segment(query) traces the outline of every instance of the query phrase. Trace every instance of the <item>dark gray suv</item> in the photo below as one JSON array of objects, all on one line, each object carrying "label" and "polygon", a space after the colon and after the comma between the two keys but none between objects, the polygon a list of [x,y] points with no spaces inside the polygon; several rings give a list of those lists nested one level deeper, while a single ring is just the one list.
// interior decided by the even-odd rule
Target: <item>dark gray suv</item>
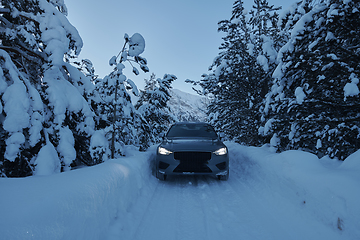
[{"label": "dark gray suv", "polygon": [[192,174],[211,175],[215,176],[220,180],[227,180],[229,176],[229,159],[228,150],[215,131],[212,126],[206,123],[176,123],[170,127],[162,142],[157,149],[155,164],[156,172],[156,177],[161,180],[166,180],[167,175],[177,175]]}]

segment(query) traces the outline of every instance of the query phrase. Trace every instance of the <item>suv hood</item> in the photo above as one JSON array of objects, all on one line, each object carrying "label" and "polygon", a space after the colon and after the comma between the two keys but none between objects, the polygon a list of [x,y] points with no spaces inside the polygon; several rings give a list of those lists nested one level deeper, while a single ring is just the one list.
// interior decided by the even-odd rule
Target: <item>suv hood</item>
[{"label": "suv hood", "polygon": [[213,152],[225,146],[221,141],[217,139],[191,138],[174,138],[170,139],[166,139],[159,145],[173,152],[182,151],[196,151],[209,152]]}]

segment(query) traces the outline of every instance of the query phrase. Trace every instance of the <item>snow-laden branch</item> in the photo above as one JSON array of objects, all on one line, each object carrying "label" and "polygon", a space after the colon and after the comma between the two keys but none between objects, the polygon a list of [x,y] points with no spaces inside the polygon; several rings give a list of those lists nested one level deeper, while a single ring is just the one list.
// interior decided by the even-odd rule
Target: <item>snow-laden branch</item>
[{"label": "snow-laden branch", "polygon": [[14,52],[21,55],[22,56],[28,60],[33,62],[37,62],[37,58],[39,58],[44,61],[45,61],[45,54],[44,54],[40,52],[38,53],[31,51],[28,49],[24,47],[24,51],[19,48],[18,48],[14,46],[11,47],[7,46],[0,45],[0,49],[4,50],[8,52]]}]

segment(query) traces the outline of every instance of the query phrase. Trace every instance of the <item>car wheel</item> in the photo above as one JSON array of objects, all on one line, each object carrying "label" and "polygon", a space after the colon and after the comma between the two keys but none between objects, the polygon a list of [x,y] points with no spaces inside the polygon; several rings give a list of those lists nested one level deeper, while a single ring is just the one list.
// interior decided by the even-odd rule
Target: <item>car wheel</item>
[{"label": "car wheel", "polygon": [[159,173],[157,170],[156,174],[156,178],[158,178],[160,180],[165,181],[167,177],[167,175],[162,173]]},{"label": "car wheel", "polygon": [[218,179],[218,180],[227,181],[229,177],[229,172],[228,170],[227,174],[223,175],[217,175]]}]

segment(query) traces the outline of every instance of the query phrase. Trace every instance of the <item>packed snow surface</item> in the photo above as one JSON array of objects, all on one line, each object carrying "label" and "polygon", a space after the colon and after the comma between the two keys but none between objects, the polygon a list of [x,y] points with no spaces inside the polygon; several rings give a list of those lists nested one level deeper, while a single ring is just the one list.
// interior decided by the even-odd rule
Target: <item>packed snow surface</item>
[{"label": "packed snow surface", "polygon": [[36,176],[18,179],[0,179],[0,239],[128,239],[188,239],[248,239],[287,240],[320,239],[333,240],[342,239],[353,240],[360,239],[360,193],[359,189],[360,177],[360,152],[356,152],[343,162],[326,158],[318,159],[315,155],[299,151],[288,151],[280,154],[274,153],[268,148],[243,147],[237,144],[228,142],[230,157],[230,177],[228,181],[219,181],[212,177],[190,176],[170,177],[166,182],[158,181],[152,174],[151,166],[155,146],[145,153],[139,153],[132,149],[127,149],[127,157],[115,160],[111,160],[96,166],[48,176]]}]

